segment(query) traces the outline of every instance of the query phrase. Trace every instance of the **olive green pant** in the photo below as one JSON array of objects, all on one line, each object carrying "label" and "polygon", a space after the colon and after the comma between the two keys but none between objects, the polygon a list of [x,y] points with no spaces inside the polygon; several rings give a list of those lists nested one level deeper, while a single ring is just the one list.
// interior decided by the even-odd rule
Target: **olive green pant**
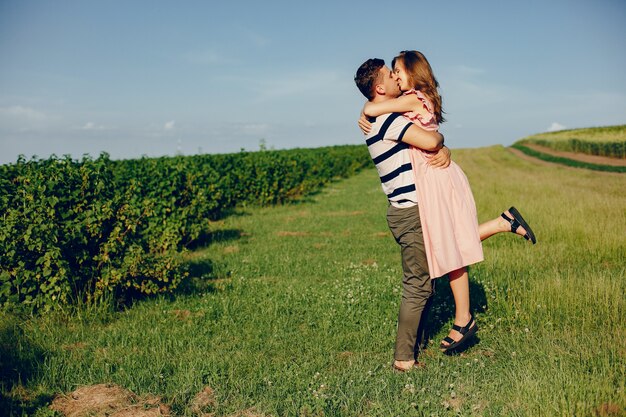
[{"label": "olive green pant", "polygon": [[403,275],[403,290],[399,314],[394,356],[395,360],[406,361],[417,359],[419,347],[422,342],[424,325],[433,293],[433,281],[430,279],[418,207],[399,208],[389,205],[387,212],[387,222],[396,242],[400,245],[401,251]]}]

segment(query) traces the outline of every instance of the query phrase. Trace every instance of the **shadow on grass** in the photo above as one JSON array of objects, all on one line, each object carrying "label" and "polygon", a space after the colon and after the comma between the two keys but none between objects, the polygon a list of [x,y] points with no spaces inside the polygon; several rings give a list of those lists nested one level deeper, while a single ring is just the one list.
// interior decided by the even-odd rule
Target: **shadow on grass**
[{"label": "shadow on grass", "polygon": [[190,261],[187,265],[188,277],[184,279],[181,283],[171,295],[174,297],[182,295],[190,295],[202,293],[212,293],[221,288],[218,284],[219,279],[224,278],[224,274],[229,275],[227,271],[225,272],[215,264],[212,260],[205,259]]},{"label": "shadow on grass", "polygon": [[42,394],[35,396],[26,393],[25,385],[38,373],[38,366],[44,361],[44,352],[30,341],[18,323],[17,317],[11,314],[0,313],[0,416],[16,416],[31,415],[39,408],[47,404],[52,400],[51,396]]},{"label": "shadow on grass", "polygon": [[[313,204],[319,202],[314,198],[321,194],[324,188],[320,188],[309,192],[305,194],[286,201],[283,204],[291,206],[296,206],[304,204]],[[326,184],[327,186],[331,184]]]},{"label": "shadow on grass", "polygon": [[[225,287],[220,279],[229,277],[230,273],[225,269],[225,265],[216,264],[213,260],[202,257],[202,251],[210,250],[210,246],[215,243],[231,241],[241,239],[245,234],[239,229],[223,229],[207,231],[194,241],[185,247],[191,252],[183,255],[185,259],[180,267],[180,273],[187,272],[188,276],[182,279],[175,289],[171,289],[160,295],[171,300],[179,296],[214,292]],[[146,294],[137,290],[129,289],[122,295],[116,295],[112,297],[111,304],[114,311],[131,309],[136,303],[154,298],[154,294]],[[200,255],[192,253],[198,251]]]},{"label": "shadow on grass", "polygon": [[205,248],[209,246],[214,243],[230,241],[240,239],[243,235],[243,231],[236,229],[226,229],[224,230],[217,230],[205,231],[195,240],[186,245],[186,249],[193,251]]},{"label": "shadow on grass", "polygon": [[[182,281],[172,295],[190,295],[200,293],[211,293],[224,288],[224,280],[230,278],[230,271],[226,270],[224,265],[216,263],[214,260],[203,257],[194,258],[192,253],[192,257],[187,261],[185,266],[188,273],[188,277]],[[194,244],[187,247],[190,251],[210,250],[210,246],[215,243],[232,241],[241,239],[245,237],[244,231],[237,229],[225,229],[221,230],[213,230],[202,235]]]},{"label": "shadow on grass", "polygon": [[[418,331],[424,336],[420,339],[424,341],[419,349],[426,349],[429,340],[435,337],[442,329],[451,327],[455,313],[455,305],[448,279],[444,277],[437,280],[435,293],[428,306],[428,318],[426,322],[421,324]],[[487,300],[484,288],[481,284],[477,284],[470,279],[469,285],[470,289],[470,310],[472,314],[485,312],[487,306]],[[476,345],[479,341],[479,337],[475,336],[456,349],[451,350],[446,354],[458,354]],[[439,348],[439,340],[434,340],[435,348]]]}]

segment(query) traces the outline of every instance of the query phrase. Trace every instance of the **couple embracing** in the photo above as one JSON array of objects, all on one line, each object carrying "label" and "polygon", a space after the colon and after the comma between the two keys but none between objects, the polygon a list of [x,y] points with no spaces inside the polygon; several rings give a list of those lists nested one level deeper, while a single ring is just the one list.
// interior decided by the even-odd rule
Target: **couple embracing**
[{"label": "couple embracing", "polygon": [[392,60],[392,69],[388,68],[382,59],[369,59],[360,66],[355,77],[356,85],[367,99],[359,125],[366,135],[366,144],[378,171],[383,189],[389,201],[387,216],[388,225],[401,250],[403,274],[403,289],[399,314],[393,366],[397,371],[405,371],[421,365],[417,360],[427,312],[433,293],[433,279],[448,275],[455,303],[455,320],[450,332],[440,345],[441,351],[451,351],[459,348],[477,332],[478,326],[470,310],[469,283],[467,266],[484,260],[481,241],[498,233],[511,232],[523,236],[534,244],[536,240],[532,231],[519,212],[513,207],[493,219],[479,225],[474,200],[467,178],[459,166],[450,160],[450,151],[443,144],[443,137],[438,131],[439,124],[444,121],[438,83],[426,58],[419,51],[403,51]]}]

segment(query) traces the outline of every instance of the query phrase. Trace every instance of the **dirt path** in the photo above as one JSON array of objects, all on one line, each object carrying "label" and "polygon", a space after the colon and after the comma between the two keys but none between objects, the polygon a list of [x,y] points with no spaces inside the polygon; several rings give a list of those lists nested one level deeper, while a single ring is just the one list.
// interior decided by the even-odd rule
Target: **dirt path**
[{"label": "dirt path", "polygon": [[525,143],[522,145],[539,152],[558,157],[566,158],[583,162],[592,163],[601,165],[620,166],[626,166],[626,159],[613,158],[609,157],[591,155],[571,152],[559,151],[546,147],[530,143]]},{"label": "dirt path", "polygon": [[542,165],[549,166],[555,165],[563,166],[569,168],[575,169],[577,168],[570,167],[552,162],[545,161],[537,158],[532,157],[528,155],[517,149],[508,146],[507,150],[515,155],[520,158],[535,163]]},{"label": "dirt path", "polygon": [[[540,165],[551,166],[557,166],[561,167],[565,169],[578,170],[583,169],[554,162],[545,161],[528,155],[517,149],[508,146],[507,150],[513,154],[520,158]],[[623,173],[612,172],[598,171],[592,171],[599,175],[609,175],[624,176]]]}]

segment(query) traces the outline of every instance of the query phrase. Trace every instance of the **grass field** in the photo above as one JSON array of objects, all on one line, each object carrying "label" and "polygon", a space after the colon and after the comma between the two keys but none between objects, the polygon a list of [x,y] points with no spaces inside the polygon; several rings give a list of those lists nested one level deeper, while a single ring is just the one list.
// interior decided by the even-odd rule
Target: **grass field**
[{"label": "grass field", "polygon": [[577,129],[573,129],[542,133],[523,138],[517,141],[515,145],[524,145],[530,143],[539,145],[553,149],[557,151],[573,152],[622,159],[626,158],[626,125],[617,125],[615,126],[596,127]]},{"label": "grass field", "polygon": [[[541,151],[524,145],[528,143],[521,144],[517,143],[512,145],[512,148],[516,149],[529,156],[538,159],[548,162],[555,163],[571,167],[605,172],[626,173],[626,166],[619,166],[602,163],[588,162],[557,155],[549,154],[543,151],[543,147]],[[571,153],[571,155],[576,156],[581,155],[578,153]]]},{"label": "grass field", "polygon": [[626,327],[624,323],[626,278],[626,176],[544,165],[517,158],[501,146],[453,152],[453,158],[464,168],[472,185],[480,220],[487,220],[514,204],[532,225],[539,241],[535,247],[513,234],[499,235],[484,243],[486,261],[470,269],[473,308],[480,327],[478,342],[458,356],[443,356],[437,349],[438,341],[447,334],[454,315],[447,282],[438,282],[430,333],[433,341],[422,356],[427,368],[401,375],[390,370],[401,285],[400,250],[389,233],[385,218],[386,202],[374,168],[334,184],[298,203],[270,208],[246,208],[212,225],[214,232],[207,246],[188,254],[193,279],[175,295],[139,301],[120,313],[103,308],[82,308],[78,312],[37,317],[3,314],[0,330],[5,413],[51,415],[45,407],[56,393],[69,392],[82,385],[115,383],[140,395],[152,394],[161,397],[176,415],[193,415],[189,401],[207,385],[215,392],[215,399],[203,411],[219,416],[431,416],[622,416],[626,406]]},{"label": "grass field", "polygon": [[593,127],[577,129],[569,129],[552,132],[547,132],[534,135],[524,139],[532,138],[549,140],[558,142],[559,141],[566,141],[574,137],[579,137],[589,141],[598,142],[609,142],[624,141],[626,138],[626,125],[615,125],[617,126]]}]

